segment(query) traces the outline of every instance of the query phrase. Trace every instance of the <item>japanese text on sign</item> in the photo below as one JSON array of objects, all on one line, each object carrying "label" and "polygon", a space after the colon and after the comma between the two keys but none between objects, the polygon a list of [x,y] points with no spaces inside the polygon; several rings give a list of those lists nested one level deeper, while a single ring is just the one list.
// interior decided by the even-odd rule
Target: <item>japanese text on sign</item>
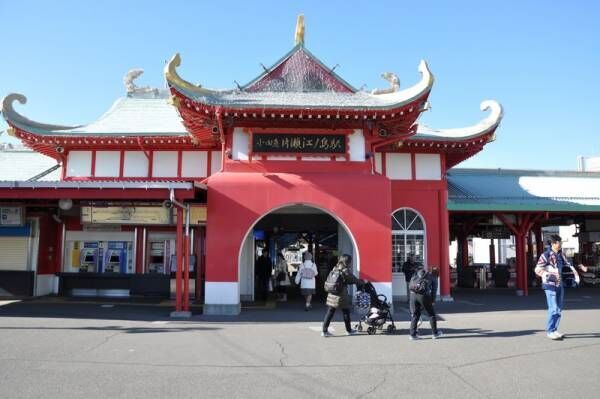
[{"label": "japanese text on sign", "polygon": [[253,152],[258,153],[323,153],[344,154],[346,151],[346,139],[345,135],[325,135],[303,134],[255,134],[253,136]]}]

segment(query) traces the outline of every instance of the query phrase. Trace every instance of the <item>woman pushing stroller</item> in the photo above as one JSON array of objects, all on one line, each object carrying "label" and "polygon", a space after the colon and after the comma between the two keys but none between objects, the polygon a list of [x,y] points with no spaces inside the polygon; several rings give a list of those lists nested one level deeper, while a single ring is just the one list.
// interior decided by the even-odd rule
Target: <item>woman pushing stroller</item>
[{"label": "woman pushing stroller", "polygon": [[348,286],[355,284],[361,286],[366,283],[353,275],[350,269],[352,258],[348,253],[340,256],[338,262],[329,274],[325,283],[325,291],[328,292],[326,303],[328,309],[323,322],[321,336],[328,337],[332,335],[328,330],[331,321],[338,307],[342,310],[344,322],[346,330],[346,335],[352,335],[357,332],[351,328],[350,309],[352,305],[352,299],[348,291]]}]

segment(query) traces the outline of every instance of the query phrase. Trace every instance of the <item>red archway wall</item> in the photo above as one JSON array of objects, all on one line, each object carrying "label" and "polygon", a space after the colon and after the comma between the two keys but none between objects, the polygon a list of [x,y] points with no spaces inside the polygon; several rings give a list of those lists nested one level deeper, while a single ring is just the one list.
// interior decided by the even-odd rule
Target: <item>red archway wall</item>
[{"label": "red archway wall", "polygon": [[367,174],[317,173],[309,174],[220,173],[211,177],[208,184],[208,206],[206,268],[206,282],[238,282],[238,255],[244,239],[250,227],[262,216],[277,208],[300,203],[317,207],[327,211],[343,223],[355,241],[360,259],[360,277],[375,282],[391,282],[390,181],[384,177]]}]

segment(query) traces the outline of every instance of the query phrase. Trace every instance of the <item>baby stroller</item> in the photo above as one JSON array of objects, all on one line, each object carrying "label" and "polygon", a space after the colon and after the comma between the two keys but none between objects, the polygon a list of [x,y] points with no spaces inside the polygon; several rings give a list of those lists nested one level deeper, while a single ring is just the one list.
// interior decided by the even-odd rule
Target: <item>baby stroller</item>
[{"label": "baby stroller", "polygon": [[378,329],[382,330],[385,323],[389,321],[386,331],[391,334],[396,330],[391,311],[390,306],[385,295],[377,293],[373,285],[369,281],[359,288],[355,296],[355,309],[361,316],[358,323],[355,328],[359,331],[363,331],[362,323],[367,324],[367,333],[371,335],[375,334]]}]

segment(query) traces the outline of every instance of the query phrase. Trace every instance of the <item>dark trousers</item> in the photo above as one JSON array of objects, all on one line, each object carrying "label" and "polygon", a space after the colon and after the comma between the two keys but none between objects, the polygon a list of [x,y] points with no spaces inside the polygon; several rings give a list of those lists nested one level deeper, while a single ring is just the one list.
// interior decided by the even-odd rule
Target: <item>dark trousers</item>
[{"label": "dark trousers", "polygon": [[[336,311],[336,308],[328,307],[328,310],[325,316],[322,328],[322,332],[327,332],[330,324]],[[342,308],[343,317],[345,325],[346,331],[350,332],[352,330],[351,326],[350,313],[350,308]]]},{"label": "dark trousers", "polygon": [[429,316],[431,328],[434,335],[438,333],[436,316],[431,297],[427,295],[423,295],[410,292],[410,311],[411,315],[410,336],[416,336],[417,332],[417,325],[419,320],[421,316],[422,308],[426,311]]}]

